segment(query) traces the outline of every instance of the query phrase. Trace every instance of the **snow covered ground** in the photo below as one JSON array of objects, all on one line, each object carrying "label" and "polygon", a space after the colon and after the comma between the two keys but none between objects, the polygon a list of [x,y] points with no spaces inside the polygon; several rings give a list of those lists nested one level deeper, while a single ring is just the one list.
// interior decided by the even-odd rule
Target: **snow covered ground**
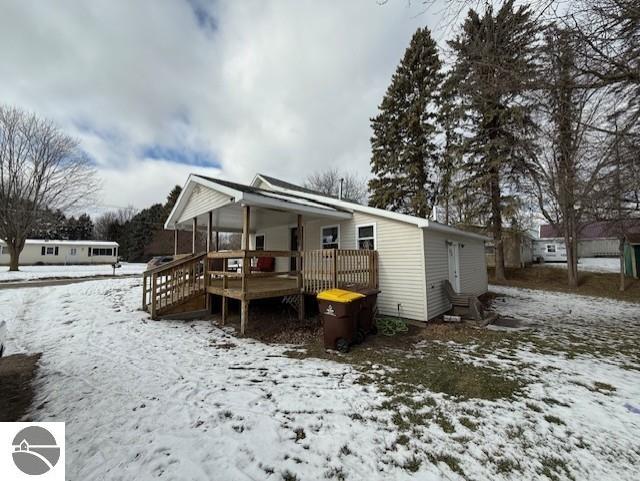
[{"label": "snow covered ground", "polygon": [[[578,269],[582,271],[607,273],[608,272],[619,273],[620,269],[620,262],[619,258],[579,258]],[[542,264],[534,264],[534,266],[544,266],[564,268],[566,269],[567,265],[566,262],[550,262]]]},{"label": "snow covered ground", "polygon": [[497,287],[496,308],[503,314],[537,324],[536,330],[515,332],[474,331],[489,336],[483,342],[422,341],[409,350],[386,353],[419,362],[437,348],[460,360],[450,370],[480,366],[522,386],[513,396],[460,399],[404,382],[385,386],[400,369],[390,365],[370,364],[367,374],[379,380],[371,383],[363,382],[362,371],[347,363],[287,356],[287,348],[234,337],[230,332],[204,322],[152,321],[139,309],[140,279],[89,281],[81,284],[0,292],[0,318],[8,320],[8,352],[42,352],[32,419],[66,421],[67,480],[142,480],[159,478],[174,480],[333,479],[364,480],[483,480],[568,479],[637,480],[640,466],[640,415],[632,410],[640,405],[640,305],[562,294]]},{"label": "snow covered ground", "polygon": [[[18,272],[9,272],[7,266],[0,266],[0,282],[52,278],[68,278],[89,277],[107,275],[112,275],[113,270],[110,264],[105,264],[101,265],[55,265],[33,266],[22,266]],[[146,270],[146,264],[142,263],[121,263],[121,267],[116,270],[116,275],[125,275],[140,274]]]}]

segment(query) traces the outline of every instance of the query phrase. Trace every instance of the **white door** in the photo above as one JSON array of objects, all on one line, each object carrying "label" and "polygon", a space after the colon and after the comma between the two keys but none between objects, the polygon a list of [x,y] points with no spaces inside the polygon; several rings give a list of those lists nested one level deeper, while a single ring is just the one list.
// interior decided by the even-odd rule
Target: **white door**
[{"label": "white door", "polygon": [[460,292],[460,278],[459,273],[460,269],[459,260],[459,244],[456,242],[450,242],[448,245],[448,257],[449,277],[449,281],[453,287],[456,292]]}]

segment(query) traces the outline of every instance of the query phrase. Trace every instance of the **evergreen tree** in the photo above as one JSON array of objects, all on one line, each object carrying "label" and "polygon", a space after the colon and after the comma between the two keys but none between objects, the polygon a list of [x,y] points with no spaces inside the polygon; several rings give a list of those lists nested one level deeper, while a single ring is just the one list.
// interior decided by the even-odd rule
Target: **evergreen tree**
[{"label": "evergreen tree", "polygon": [[441,65],[436,44],[432,37],[427,27],[416,30],[379,108],[379,114],[371,120],[373,135],[371,139],[372,151],[371,166],[374,177],[369,183],[371,195],[369,201],[371,206],[397,211],[422,217],[429,216],[436,194],[436,184],[435,173],[438,156],[438,147],[435,141],[438,129],[435,109],[442,80]]},{"label": "evergreen tree", "polygon": [[451,80],[456,86],[464,115],[463,124],[466,133],[463,145],[464,153],[465,189],[477,195],[477,204],[484,206],[489,214],[496,254],[496,280],[505,279],[502,226],[504,205],[510,196],[518,192],[520,181],[527,172],[533,149],[532,135],[533,130],[532,113],[535,105],[530,95],[537,84],[538,27],[528,6],[514,7],[514,0],[507,0],[497,12],[488,4],[482,17],[472,8],[463,24],[461,33],[449,43],[456,55]]},{"label": "evergreen tree", "polygon": [[167,216],[169,215],[182,191],[182,186],[176,185],[170,192],[167,197],[167,200],[164,207],[166,211]]}]

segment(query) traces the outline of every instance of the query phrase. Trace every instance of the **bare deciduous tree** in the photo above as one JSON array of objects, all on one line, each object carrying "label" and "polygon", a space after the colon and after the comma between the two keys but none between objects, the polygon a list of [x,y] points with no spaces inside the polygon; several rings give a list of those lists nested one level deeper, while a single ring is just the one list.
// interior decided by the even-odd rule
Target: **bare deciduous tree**
[{"label": "bare deciduous tree", "polygon": [[353,173],[347,172],[342,172],[337,169],[330,169],[322,171],[316,172],[308,176],[304,184],[306,188],[317,191],[323,194],[335,197],[338,197],[340,193],[340,186],[342,180],[342,198],[356,203],[363,204],[367,202],[367,184],[365,180]]},{"label": "bare deciduous tree", "polygon": [[128,207],[106,212],[97,218],[94,223],[94,238],[98,240],[107,240],[112,241],[117,239],[110,238],[113,234],[113,225],[123,225],[134,217],[138,211],[137,209],[132,206],[128,206]]},{"label": "bare deciduous tree", "polygon": [[40,118],[35,115],[14,107],[0,106],[0,236],[7,244],[10,255],[10,271],[18,270],[19,256],[25,244],[27,234],[32,228],[40,212],[46,209],[67,209],[89,199],[87,198],[97,190],[94,171],[86,155],[81,152],[77,141],[61,132],[52,122]]}]

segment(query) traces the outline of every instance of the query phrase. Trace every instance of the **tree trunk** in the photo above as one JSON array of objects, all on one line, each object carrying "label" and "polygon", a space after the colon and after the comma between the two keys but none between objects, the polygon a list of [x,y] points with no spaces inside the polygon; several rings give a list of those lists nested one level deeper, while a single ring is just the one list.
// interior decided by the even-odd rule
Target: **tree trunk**
[{"label": "tree trunk", "polygon": [[491,176],[491,200],[492,222],[492,233],[494,241],[495,257],[495,277],[496,281],[506,281],[504,258],[504,250],[502,234],[501,201],[501,196],[498,173],[494,171]]},{"label": "tree trunk", "polygon": [[624,292],[626,287],[624,269],[624,247],[625,241],[623,236],[619,240],[619,249],[620,271],[620,280],[619,291]]},{"label": "tree trunk", "polygon": [[568,284],[570,288],[578,288],[577,249],[577,236],[575,226],[573,219],[566,218],[564,226],[564,237],[567,256],[567,262]]},{"label": "tree trunk", "polygon": [[22,249],[18,250],[13,244],[9,243],[8,242],[8,246],[10,255],[10,262],[9,271],[18,271],[19,269],[19,255]]}]

